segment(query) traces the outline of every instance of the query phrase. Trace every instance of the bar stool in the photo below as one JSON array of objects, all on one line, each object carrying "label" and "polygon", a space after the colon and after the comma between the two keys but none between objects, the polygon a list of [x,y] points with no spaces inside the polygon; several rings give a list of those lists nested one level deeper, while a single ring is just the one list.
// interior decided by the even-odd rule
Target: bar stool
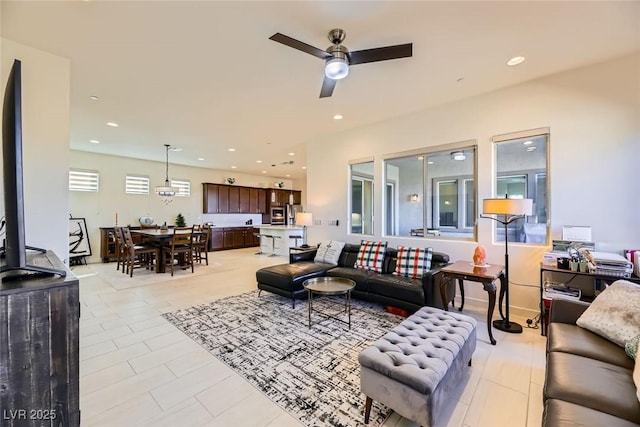
[{"label": "bar stool", "polygon": [[260,242],[259,251],[254,254],[257,255],[264,254],[261,249],[262,247],[262,238],[270,238],[271,236],[258,233],[254,233],[253,232],[254,236],[258,237]]},{"label": "bar stool", "polygon": [[282,237],[280,236],[271,236],[272,240],[272,254],[268,256],[272,256],[271,257],[277,256],[277,255],[275,251],[275,245],[276,239],[280,239]]},{"label": "bar stool", "polygon": [[295,239],[295,245],[296,247],[300,245],[298,245],[298,240],[301,239],[303,239],[303,236],[301,235],[289,235],[289,239]]}]

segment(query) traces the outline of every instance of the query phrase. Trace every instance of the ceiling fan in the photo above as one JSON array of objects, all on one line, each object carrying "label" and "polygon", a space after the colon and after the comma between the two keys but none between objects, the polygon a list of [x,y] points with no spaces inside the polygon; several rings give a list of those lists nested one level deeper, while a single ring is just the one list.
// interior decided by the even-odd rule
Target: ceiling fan
[{"label": "ceiling fan", "polygon": [[325,51],[280,33],[273,34],[269,39],[299,50],[325,60],[325,74],[319,98],[331,97],[337,81],[347,76],[349,72],[349,66],[353,65],[408,57],[412,57],[412,43],[368,49],[350,52],[345,46],[341,45],[345,38],[346,34],[342,29],[333,29],[328,33],[328,37],[332,44]]}]

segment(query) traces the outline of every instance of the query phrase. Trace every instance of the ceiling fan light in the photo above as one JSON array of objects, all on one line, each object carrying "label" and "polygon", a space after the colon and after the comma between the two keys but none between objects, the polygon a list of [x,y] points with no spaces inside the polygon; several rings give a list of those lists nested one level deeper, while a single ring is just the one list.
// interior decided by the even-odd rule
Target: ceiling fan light
[{"label": "ceiling fan light", "polygon": [[328,60],[325,65],[325,76],[331,79],[335,80],[339,80],[345,78],[349,73],[349,66],[346,60],[338,57],[335,57]]}]

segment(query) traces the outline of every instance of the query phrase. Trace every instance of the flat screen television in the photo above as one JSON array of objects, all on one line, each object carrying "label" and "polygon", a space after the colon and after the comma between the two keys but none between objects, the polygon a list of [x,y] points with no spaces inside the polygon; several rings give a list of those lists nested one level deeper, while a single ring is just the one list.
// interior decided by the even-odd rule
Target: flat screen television
[{"label": "flat screen television", "polygon": [[9,272],[3,275],[2,281],[33,278],[34,276],[55,275],[66,276],[66,271],[27,264],[27,250],[31,250],[46,253],[46,250],[25,245],[25,236],[22,148],[22,104],[21,81],[21,61],[16,59],[13,64],[8,79],[4,96],[2,123],[3,182],[4,186],[5,232],[4,246],[0,250],[0,254],[4,259],[0,269],[0,273]]}]

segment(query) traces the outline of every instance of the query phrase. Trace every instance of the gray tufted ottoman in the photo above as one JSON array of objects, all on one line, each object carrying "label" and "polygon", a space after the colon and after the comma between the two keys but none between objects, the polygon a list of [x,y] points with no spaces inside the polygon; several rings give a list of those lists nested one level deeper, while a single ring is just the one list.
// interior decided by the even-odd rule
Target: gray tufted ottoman
[{"label": "gray tufted ottoman", "polygon": [[471,364],[471,358],[476,346],[476,321],[471,317],[430,307],[423,307],[404,321],[390,332],[360,353],[359,360],[361,367],[361,390],[366,396],[365,423],[368,423],[372,400],[382,403],[399,414],[424,426],[432,426],[444,411],[447,403],[452,397],[448,395],[457,385],[463,377],[465,367]]}]

